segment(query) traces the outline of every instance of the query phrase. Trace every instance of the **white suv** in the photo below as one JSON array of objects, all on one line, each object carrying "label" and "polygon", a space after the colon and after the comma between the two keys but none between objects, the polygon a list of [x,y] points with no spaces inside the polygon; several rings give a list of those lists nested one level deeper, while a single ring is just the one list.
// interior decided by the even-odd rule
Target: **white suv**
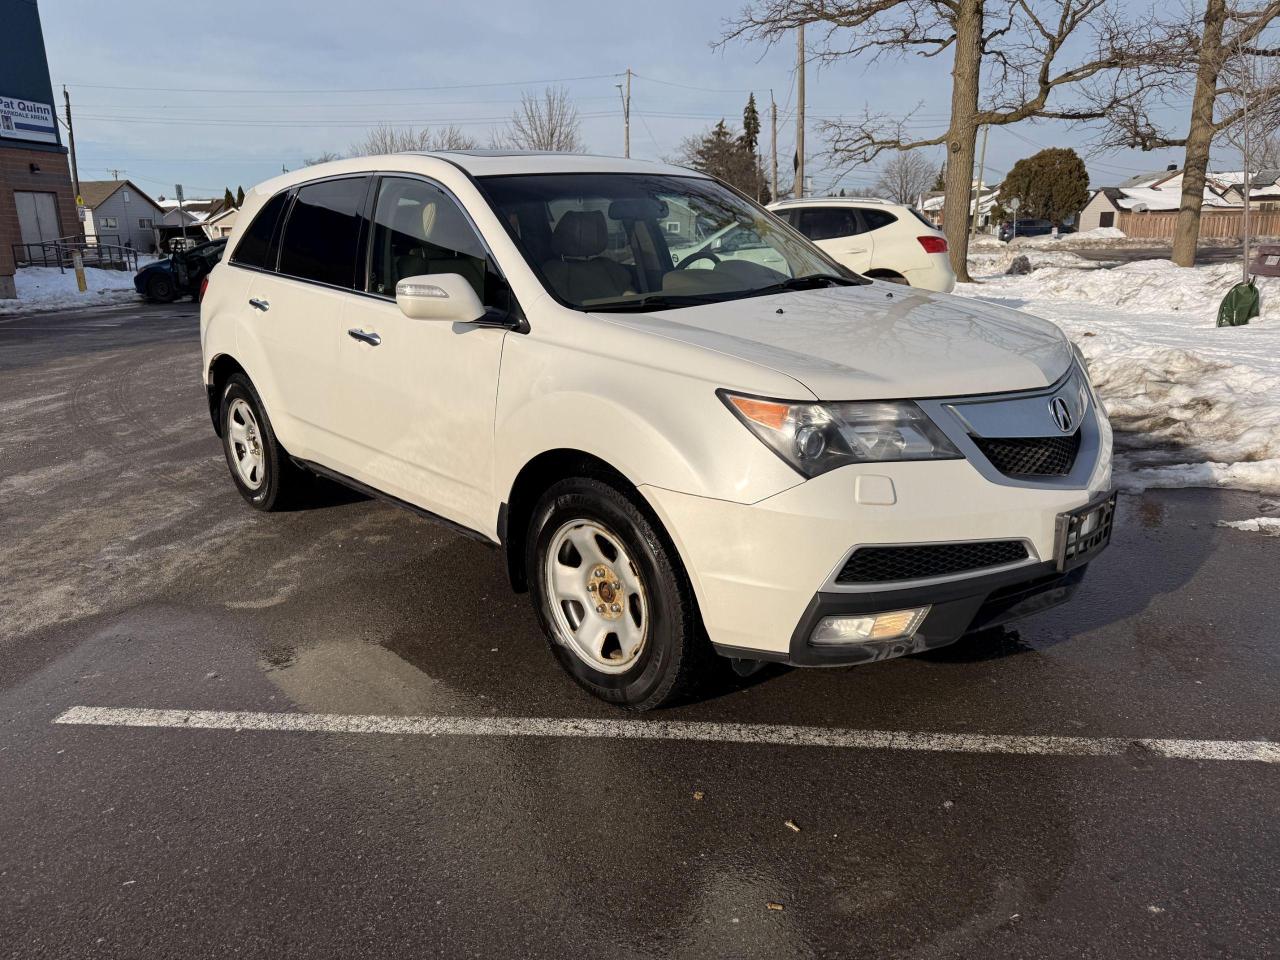
[{"label": "white suv", "polygon": [[[234,482],[250,505],[266,511],[283,505],[312,472],[434,517],[501,550],[514,588],[528,589],[554,655],[578,682],[605,700],[642,710],[684,694],[723,655],[745,670],[764,660],[809,665],[863,663],[948,644],[967,632],[1066,599],[1110,534],[1111,432],[1077,355],[1056,326],[1011,310],[858,278],[757,206],[712,178],[672,166],[589,156],[458,152],[359,158],[306,169],[263,183],[248,194],[226,256],[212,273],[201,308],[203,367],[210,409]],[[753,242],[712,245],[732,223],[749,229]],[[672,262],[670,236],[709,238]]]},{"label": "white suv", "polygon": [[912,207],[871,198],[806,198],[773,203],[768,209],[787,222],[848,269],[870,278],[886,280],[943,293],[950,293],[957,282],[950,264],[946,236]]}]

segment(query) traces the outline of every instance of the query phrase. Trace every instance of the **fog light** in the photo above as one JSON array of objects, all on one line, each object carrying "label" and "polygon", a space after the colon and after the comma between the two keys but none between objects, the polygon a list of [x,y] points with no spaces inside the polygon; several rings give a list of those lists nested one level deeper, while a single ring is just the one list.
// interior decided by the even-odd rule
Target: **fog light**
[{"label": "fog light", "polygon": [[924,607],[860,616],[834,616],[823,618],[811,634],[809,644],[819,646],[860,643],[867,641],[892,640],[912,637],[925,619],[930,607]]}]

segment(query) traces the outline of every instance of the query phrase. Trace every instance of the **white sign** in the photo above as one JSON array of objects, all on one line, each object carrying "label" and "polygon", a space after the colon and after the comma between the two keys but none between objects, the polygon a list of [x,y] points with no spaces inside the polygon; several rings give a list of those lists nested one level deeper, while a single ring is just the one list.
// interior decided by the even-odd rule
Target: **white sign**
[{"label": "white sign", "polygon": [[0,138],[15,139],[51,143],[58,143],[54,110],[51,105],[0,94]]},{"label": "white sign", "polygon": [[183,186],[180,184],[175,184],[175,193],[177,201],[181,204],[184,200]]}]

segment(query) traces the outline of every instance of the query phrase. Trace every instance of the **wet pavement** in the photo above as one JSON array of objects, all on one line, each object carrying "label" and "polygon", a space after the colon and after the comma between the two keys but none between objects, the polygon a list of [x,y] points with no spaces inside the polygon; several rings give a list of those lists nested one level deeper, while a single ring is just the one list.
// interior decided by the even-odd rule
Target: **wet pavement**
[{"label": "wet pavement", "polygon": [[[498,553],[381,503],[342,495],[284,515],[252,513],[233,490],[203,402],[194,307],[131,305],[0,320],[0,880],[0,957],[1134,957],[1269,957],[1280,940],[1280,763],[1162,759],[1137,745],[1117,756],[1024,755],[591,738],[319,733],[55,725],[72,705],[393,716],[619,718],[562,677],[540,639],[526,598],[508,592]],[[1215,526],[1218,521],[1280,514],[1280,505],[1253,494],[1171,490],[1123,497],[1117,535],[1072,604],[929,655],[844,670],[770,670],[684,706],[639,719],[800,725],[827,730],[1259,741],[1280,739],[1279,541]]]}]

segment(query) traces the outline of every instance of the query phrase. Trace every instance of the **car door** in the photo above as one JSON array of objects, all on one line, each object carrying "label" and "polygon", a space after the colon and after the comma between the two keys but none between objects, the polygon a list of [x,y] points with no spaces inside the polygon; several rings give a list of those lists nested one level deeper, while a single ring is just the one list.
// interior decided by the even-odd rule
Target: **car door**
[{"label": "car door", "polygon": [[471,221],[455,198],[438,184],[416,177],[381,177],[372,211],[364,295],[351,298],[339,353],[339,393],[342,454],[349,476],[467,527],[492,534],[496,515],[493,489],[493,432],[498,374],[506,327],[410,319],[401,312],[394,299],[396,282],[410,276],[452,273],[464,275],[486,305],[504,311],[508,291]]},{"label": "car door", "polygon": [[334,395],[340,346],[345,345],[344,311],[354,283],[364,206],[372,177],[354,176],[319,181],[299,187],[287,210],[279,239],[278,268],[273,272],[258,272],[250,285],[246,306],[247,324],[260,339],[270,375],[268,411],[285,446],[293,455],[331,465],[337,451]]},{"label": "car door", "polygon": [[863,272],[870,269],[874,250],[874,242],[864,229],[857,210],[851,207],[831,206],[807,206],[798,210],[797,229],[844,266],[856,272]]}]

